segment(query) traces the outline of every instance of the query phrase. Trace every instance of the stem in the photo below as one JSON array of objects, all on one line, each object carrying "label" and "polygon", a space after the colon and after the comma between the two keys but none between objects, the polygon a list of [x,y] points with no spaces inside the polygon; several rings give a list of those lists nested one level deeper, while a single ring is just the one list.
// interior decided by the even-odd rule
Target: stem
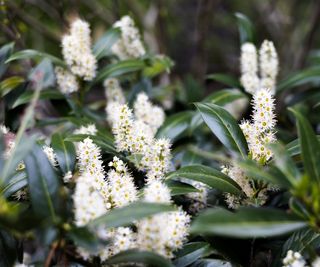
[{"label": "stem", "polygon": [[45,267],[50,267],[50,264],[54,255],[55,252],[59,245],[60,241],[56,241],[58,242],[54,242],[52,245],[48,255],[45,262]]}]

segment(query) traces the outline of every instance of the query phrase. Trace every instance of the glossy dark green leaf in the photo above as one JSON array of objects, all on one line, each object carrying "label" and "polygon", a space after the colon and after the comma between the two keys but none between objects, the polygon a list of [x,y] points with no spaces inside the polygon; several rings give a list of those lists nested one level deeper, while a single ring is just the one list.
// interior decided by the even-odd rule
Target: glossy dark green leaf
[{"label": "glossy dark green leaf", "polygon": [[183,195],[188,193],[199,192],[199,190],[191,185],[189,184],[178,181],[170,180],[166,180],[165,183],[168,187],[170,189],[170,193],[172,196],[179,195]]},{"label": "glossy dark green leaf", "polygon": [[[43,100],[58,99],[62,99],[65,97],[56,89],[48,89],[40,92],[40,94],[39,99]],[[34,91],[28,90],[17,98],[12,107],[13,108],[15,108],[23,104],[29,103],[33,96]]]},{"label": "glossy dark green leaf", "polygon": [[246,158],[248,148],[246,140],[239,126],[235,120],[226,110],[219,106],[215,104],[207,103],[197,103],[195,104],[199,111],[203,119],[208,126],[220,141],[222,143],[232,152],[241,154],[242,158]]},{"label": "glossy dark green leaf", "polygon": [[207,75],[207,79],[213,80],[229,86],[232,87],[237,88],[241,88],[241,85],[238,79],[230,75],[221,73],[213,73],[215,74],[211,74]]},{"label": "glossy dark green leaf", "polygon": [[231,212],[227,210],[216,208],[218,209],[210,209],[199,215],[193,222],[191,228],[191,232],[195,234],[209,234],[230,237],[244,238],[267,237],[272,237],[286,234],[302,228],[306,226],[306,223],[302,221],[297,217],[280,210],[265,208],[241,208],[236,212]]},{"label": "glossy dark green leaf", "polygon": [[111,50],[112,46],[116,43],[120,36],[120,30],[115,28],[113,28],[109,30],[94,44],[93,49],[93,53],[97,59],[100,59],[111,54]]},{"label": "glossy dark green leaf", "polygon": [[[286,145],[286,149],[289,155],[291,156],[295,156],[300,155],[301,151],[299,140],[300,139],[295,139],[295,140]],[[320,135],[317,135],[318,142],[320,142]]]},{"label": "glossy dark green leaf", "polygon": [[186,244],[181,250],[177,251],[179,252],[175,255],[177,257],[176,258],[173,262],[174,266],[179,267],[184,267],[189,265],[193,263],[200,258],[204,257],[211,253],[212,249],[208,243],[204,242],[194,242]]},{"label": "glossy dark green leaf", "polygon": [[132,223],[136,220],[138,220],[148,216],[153,215],[157,213],[173,211],[176,209],[172,206],[164,204],[153,203],[141,202],[136,202],[121,208],[114,209],[106,214],[101,216],[94,220],[89,223],[89,225],[95,226],[99,225],[103,225],[107,227],[116,227],[121,226],[128,225]]},{"label": "glossy dark green leaf", "polygon": [[295,87],[303,85],[308,83],[315,82],[319,82],[320,80],[320,68],[318,67],[314,67],[312,68],[306,69],[290,75],[286,78],[278,83],[277,88],[277,93],[294,88]]},{"label": "glossy dark green leaf", "polygon": [[64,140],[62,135],[59,133],[57,133],[52,136],[51,143],[51,145],[56,155],[59,166],[63,173],[72,172],[73,172],[74,166],[75,166],[76,154],[75,148],[72,142]]},{"label": "glossy dark green leaf", "polygon": [[240,40],[241,44],[248,42],[254,43],[255,36],[254,35],[254,27],[252,23],[248,18],[248,17],[241,13],[235,13],[236,18],[237,20],[240,36]]},{"label": "glossy dark green leaf", "polygon": [[176,171],[169,173],[166,178],[168,179],[181,178],[185,178],[196,181],[201,182],[209,186],[209,187],[221,190],[222,192],[226,192],[234,194],[242,194],[241,187],[232,179],[226,175],[217,170],[210,167],[205,166],[201,165],[192,165],[190,166],[186,166],[181,168]]},{"label": "glossy dark green leaf", "polygon": [[97,251],[103,245],[107,245],[107,241],[103,242],[93,233],[87,228],[85,227],[73,227],[67,232],[67,236],[78,246],[84,249],[93,253]]},{"label": "glossy dark green leaf", "polygon": [[315,133],[314,132],[310,124],[304,116],[296,110],[290,108],[290,111],[295,115],[297,122],[299,141],[301,149],[301,154],[304,165],[304,170],[308,175],[310,179],[316,181],[320,184],[320,144]]},{"label": "glossy dark green leaf", "polygon": [[59,191],[60,187],[60,181],[47,157],[40,147],[35,146],[33,150],[29,153],[25,160],[26,169],[28,181],[28,186],[31,200],[32,208],[35,214],[42,218],[47,218],[53,221],[55,221],[59,207],[60,199]]},{"label": "glossy dark green leaf", "polygon": [[23,171],[19,171],[12,177],[10,179],[8,183],[3,189],[1,193],[6,197],[8,197],[10,196],[19,190],[23,188],[27,185],[26,173]]},{"label": "glossy dark green leaf", "polygon": [[103,137],[95,135],[73,134],[75,135],[72,135],[68,136],[64,139],[67,141],[74,142],[79,142],[89,137],[93,142],[97,145],[106,153],[116,154],[117,152],[114,146],[113,141],[113,140],[106,137]]},{"label": "glossy dark green leaf", "polygon": [[19,76],[13,76],[3,80],[0,84],[0,95],[3,96],[4,96],[10,92],[18,86],[24,82],[24,78],[23,78]]},{"label": "glossy dark green leaf", "polygon": [[8,64],[5,64],[5,63],[7,59],[11,54],[13,50],[14,46],[14,42],[7,44],[1,47],[0,52],[0,79],[8,68]]},{"label": "glossy dark green leaf", "polygon": [[168,260],[158,254],[152,252],[146,251],[142,251],[135,249],[131,249],[133,250],[128,250],[121,252],[110,258],[107,262],[109,265],[118,264],[125,264],[125,263],[129,264],[136,263],[145,264],[146,266],[159,267],[173,267],[172,263]]},{"label": "glossy dark green leaf", "polygon": [[257,180],[261,180],[272,184],[277,185],[283,188],[291,188],[292,185],[291,182],[277,167],[273,166],[268,166],[264,167],[260,165],[255,161],[247,159],[248,160],[240,161],[238,163],[239,165],[248,176],[253,179]]},{"label": "glossy dark green leaf", "polygon": [[95,81],[98,82],[102,81],[107,78],[114,77],[118,77],[118,76],[134,72],[141,70],[145,67],[145,64],[143,60],[135,59],[129,59],[131,60],[120,61],[116,63],[112,64],[109,65],[102,69],[98,74]]},{"label": "glossy dark green leaf", "polygon": [[172,66],[174,65],[172,60],[169,57],[165,56],[155,56],[150,59],[151,63],[150,65],[144,68],[143,73],[144,76],[147,77],[151,78],[156,76],[163,72],[169,72]]},{"label": "glossy dark green leaf", "polygon": [[165,122],[164,123],[158,131],[157,136],[159,138],[168,138],[172,140],[172,141],[176,140],[184,134],[185,134],[188,129],[190,122],[191,119],[194,113],[190,111],[186,111],[184,112],[177,113],[166,118]]},{"label": "glossy dark green leaf", "polygon": [[63,67],[67,66],[66,65],[64,61],[52,55],[42,52],[30,49],[26,49],[28,50],[23,50],[15,53],[10,56],[6,61],[6,63],[8,63],[16,60],[27,59],[33,59],[37,60],[46,58],[52,61],[55,65],[59,65]]}]

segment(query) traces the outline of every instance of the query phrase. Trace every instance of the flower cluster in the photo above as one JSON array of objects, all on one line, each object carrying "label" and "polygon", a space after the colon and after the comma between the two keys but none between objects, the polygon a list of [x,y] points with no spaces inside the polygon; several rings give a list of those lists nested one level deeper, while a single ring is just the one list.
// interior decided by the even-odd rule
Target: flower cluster
[{"label": "flower cluster", "polygon": [[320,265],[320,257],[318,257],[312,262],[311,266],[309,266],[304,258],[299,252],[295,252],[291,250],[290,249],[287,253],[286,257],[283,260],[283,267],[319,267]]},{"label": "flower cluster", "polygon": [[93,124],[89,124],[85,126],[82,126],[74,131],[74,134],[93,135],[96,135],[97,131],[97,129],[95,125]]},{"label": "flower cluster", "polygon": [[56,78],[59,90],[64,94],[70,94],[79,90],[79,85],[77,80],[75,76],[69,71],[60,67],[56,67],[55,70]]},{"label": "flower cluster", "polygon": [[259,61],[260,79],[258,73],[258,57],[256,47],[251,43],[246,43],[242,45],[241,50],[241,77],[240,79],[241,83],[247,92],[253,94],[260,88],[269,88],[273,93],[276,85],[276,79],[278,72],[278,58],[276,50],[272,42],[267,40],[262,43],[259,53]]},{"label": "flower cluster", "polygon": [[[137,223],[137,246],[139,249],[153,251],[168,258],[172,258],[174,250],[181,248],[183,243],[187,237],[190,220],[190,216],[180,209],[177,212],[162,213],[143,219]],[[151,181],[144,190],[144,200],[150,202],[169,203],[171,202],[169,188],[160,181]]]},{"label": "flower cluster", "polygon": [[64,36],[62,40],[62,52],[64,59],[69,67],[71,72],[75,75],[83,78],[84,80],[89,81],[95,77],[96,73],[96,59],[91,51],[91,46],[90,29],[88,23],[80,19],[76,19],[71,25],[69,34]]},{"label": "flower cluster", "polygon": [[129,16],[124,16],[118,21],[114,25],[115,28],[119,28],[121,32],[121,36],[119,40],[112,46],[112,52],[117,55],[120,60],[123,60],[133,58],[137,58],[143,56],[146,52],[144,47],[141,41],[141,38],[138,29],[135,27],[134,22]]},{"label": "flower cluster", "polygon": [[57,157],[52,147],[48,146],[43,146],[43,150],[46,155],[52,166],[54,166],[54,167],[58,165],[57,158]]},{"label": "flower cluster", "polygon": [[195,187],[200,192],[196,192],[188,193],[187,196],[191,201],[189,208],[189,209],[192,213],[196,213],[205,208],[207,204],[208,188],[209,187],[200,182],[189,180],[186,182],[188,183]]}]

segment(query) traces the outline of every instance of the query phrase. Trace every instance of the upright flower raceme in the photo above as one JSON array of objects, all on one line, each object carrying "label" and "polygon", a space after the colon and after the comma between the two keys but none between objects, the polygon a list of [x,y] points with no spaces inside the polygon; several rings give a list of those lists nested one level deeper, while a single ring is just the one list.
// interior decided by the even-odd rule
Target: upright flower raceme
[{"label": "upright flower raceme", "polygon": [[119,39],[112,47],[112,52],[117,55],[120,60],[124,60],[132,58],[137,58],[142,56],[146,53],[140,37],[139,30],[135,27],[134,22],[129,16],[124,16],[118,21],[114,25],[115,28],[119,28],[121,32],[121,35]]},{"label": "upright flower raceme", "polygon": [[90,28],[88,23],[80,19],[77,19],[72,22],[69,34],[64,36],[62,40],[62,52],[64,59],[69,67],[72,73],[77,76],[82,78],[87,81],[91,80],[95,77],[97,64],[96,59],[92,53],[91,48]]},{"label": "upright flower raceme", "polygon": [[79,90],[79,85],[76,76],[75,76],[68,70],[64,69],[61,67],[56,67],[55,70],[56,78],[59,90],[64,94],[70,94]]},{"label": "upright flower raceme", "polygon": [[[248,93],[254,94],[260,88],[269,88],[273,93],[276,85],[276,79],[278,72],[278,65],[279,65],[277,53],[275,47],[271,41],[265,40],[262,44],[259,53],[259,62],[256,47],[251,43],[246,43],[242,45],[241,50],[241,57],[240,61],[241,65],[241,76],[240,81],[243,86]],[[260,71],[260,77],[259,79],[258,72],[258,68]]]},{"label": "upright flower raceme", "polygon": [[[181,247],[187,236],[190,220],[190,216],[180,209],[177,212],[162,213],[143,219],[137,223],[137,246],[139,249],[153,251],[171,259],[173,256],[173,252]],[[165,203],[170,203],[171,201],[170,192],[166,185],[161,182],[162,181],[151,181],[144,190],[144,200],[148,202]]]},{"label": "upright flower raceme", "polygon": [[320,265],[320,257],[317,257],[309,266],[303,256],[298,252],[295,252],[291,250],[288,250],[287,253],[286,257],[283,260],[283,267],[319,267]]}]

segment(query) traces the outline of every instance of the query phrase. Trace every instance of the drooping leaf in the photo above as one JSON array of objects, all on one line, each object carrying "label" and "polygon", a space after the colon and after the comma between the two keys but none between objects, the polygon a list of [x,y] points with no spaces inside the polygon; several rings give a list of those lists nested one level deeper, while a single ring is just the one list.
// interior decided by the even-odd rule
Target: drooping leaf
[{"label": "drooping leaf", "polygon": [[254,43],[255,36],[254,32],[254,28],[252,23],[248,18],[248,17],[241,13],[235,13],[236,18],[237,20],[240,36],[240,40],[241,44],[248,42]]},{"label": "drooping leaf", "polygon": [[141,219],[148,216],[153,215],[157,213],[173,211],[176,209],[172,206],[164,204],[153,203],[141,202],[136,202],[121,208],[114,209],[106,214],[101,216],[94,220],[89,223],[89,225],[95,226],[99,225],[103,225],[107,227],[115,227],[127,225],[133,223],[133,221]]},{"label": "drooping leaf", "polygon": [[237,88],[241,88],[241,85],[238,79],[230,75],[225,74],[221,73],[213,73],[215,74],[211,74],[207,75],[207,79],[215,80],[216,81],[229,86],[232,87]]},{"label": "drooping leaf", "polygon": [[174,266],[179,267],[183,267],[188,266],[193,263],[200,258],[204,257],[211,253],[212,249],[208,243],[204,242],[193,242],[187,244],[180,250],[178,252],[175,256],[176,259],[173,262]]},{"label": "drooping leaf", "polygon": [[272,237],[286,234],[302,228],[307,224],[295,216],[280,210],[265,208],[241,208],[235,213],[222,209],[210,209],[199,215],[194,221],[191,227],[191,232],[195,234],[209,234],[229,237],[246,238],[268,237]]},{"label": "drooping leaf", "polygon": [[23,78],[19,76],[13,76],[4,80],[0,83],[0,95],[3,96],[4,96],[10,92],[18,86],[24,82],[24,78]]},{"label": "drooping leaf", "polygon": [[8,63],[16,60],[27,59],[33,59],[37,60],[46,58],[52,61],[55,65],[59,65],[60,66],[65,67],[66,65],[64,61],[52,55],[42,52],[30,49],[26,49],[28,50],[23,50],[15,53],[10,56],[6,61],[6,63]]},{"label": "drooping leaf", "polygon": [[[62,99],[65,97],[56,89],[48,89],[40,92],[40,94],[39,99],[43,100],[58,99]],[[31,100],[33,96],[33,91],[28,90],[17,98],[12,107],[13,108],[15,108],[23,104],[29,103]]]},{"label": "drooping leaf", "polygon": [[0,78],[1,78],[7,69],[8,65],[9,64],[5,64],[5,63],[7,59],[11,54],[13,50],[14,46],[14,42],[7,44],[1,47],[0,52]]},{"label": "drooping leaf", "polygon": [[121,75],[130,73],[138,71],[144,68],[145,64],[143,60],[135,59],[129,59],[131,60],[120,61],[116,63],[107,66],[101,70],[98,74],[96,78],[96,82],[98,82],[111,77],[117,77]]},{"label": "drooping leaf", "polygon": [[239,126],[235,120],[226,110],[219,106],[215,104],[207,103],[197,103],[195,104],[198,109],[203,119],[208,126],[220,141],[222,143],[233,153],[238,153],[244,158],[246,158],[248,148],[246,140]]},{"label": "drooping leaf", "polygon": [[25,160],[26,169],[28,181],[28,186],[30,194],[31,202],[34,213],[41,218],[47,218],[53,221],[55,221],[59,209],[60,197],[59,193],[60,183],[59,179],[47,157],[40,147],[35,146],[33,150],[29,153]]},{"label": "drooping leaf", "polygon": [[59,166],[61,169],[63,173],[72,172],[73,172],[74,166],[75,166],[76,154],[75,148],[72,142],[64,140],[62,135],[59,133],[57,133],[52,136],[51,143],[51,145],[56,155]]},{"label": "drooping leaf", "polygon": [[120,30],[116,28],[111,28],[113,29],[110,29],[94,44],[93,49],[93,53],[97,59],[100,59],[111,54],[111,50],[112,46],[116,43],[120,36]]},{"label": "drooping leaf", "polygon": [[301,154],[304,165],[304,170],[308,175],[310,179],[316,181],[320,184],[320,144],[315,133],[314,132],[310,124],[304,116],[295,109],[290,108],[289,110],[295,115],[297,122],[298,133],[301,150]]},{"label": "drooping leaf", "polygon": [[160,255],[153,252],[137,250],[138,249],[131,249],[133,250],[129,250],[123,251],[107,260],[107,263],[110,265],[123,264],[128,263],[126,264],[138,263],[143,264],[147,266],[158,267],[173,267],[173,266],[170,261],[161,256]]},{"label": "drooping leaf", "polygon": [[178,181],[172,180],[166,180],[165,183],[168,187],[170,190],[170,192],[171,196],[187,194],[188,193],[199,192],[199,190],[191,185],[189,184]]},{"label": "drooping leaf", "polygon": [[201,182],[209,186],[209,187],[221,190],[223,192],[227,192],[233,194],[238,194],[236,195],[242,194],[241,187],[232,179],[226,175],[217,170],[213,169],[213,168],[201,165],[192,165],[190,166],[186,166],[181,168],[176,171],[169,173],[166,178],[168,179],[179,178],[185,178],[196,181]]},{"label": "drooping leaf", "polygon": [[160,128],[158,131],[157,136],[159,138],[168,138],[172,140],[173,141],[184,135],[188,129],[190,122],[191,119],[194,113],[190,111],[187,111],[183,112],[177,113],[166,118],[165,122],[164,123]]}]

